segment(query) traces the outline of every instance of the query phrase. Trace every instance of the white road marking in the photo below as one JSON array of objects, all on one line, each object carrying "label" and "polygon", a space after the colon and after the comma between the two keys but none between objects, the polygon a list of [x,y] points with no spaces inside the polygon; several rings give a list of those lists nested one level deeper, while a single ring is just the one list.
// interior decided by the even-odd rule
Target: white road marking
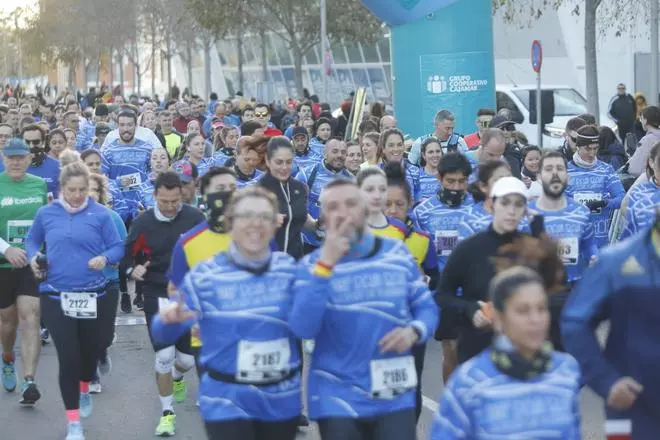
[{"label": "white road marking", "polygon": [[433,413],[436,413],[438,410],[438,403],[435,401],[423,395],[422,400],[423,406]]},{"label": "white road marking", "polygon": [[117,316],[115,323],[116,326],[131,326],[146,325],[146,321],[145,317],[141,316],[136,317],[134,316]]}]

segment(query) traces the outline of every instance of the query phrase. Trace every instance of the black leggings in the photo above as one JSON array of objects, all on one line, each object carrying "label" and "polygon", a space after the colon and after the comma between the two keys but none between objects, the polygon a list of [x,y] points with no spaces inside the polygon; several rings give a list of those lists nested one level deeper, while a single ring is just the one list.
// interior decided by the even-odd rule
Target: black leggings
[{"label": "black leggings", "polygon": [[421,345],[415,345],[412,349],[412,353],[414,357],[415,367],[417,375],[418,381],[416,391],[416,405],[415,409],[416,421],[418,421],[422,411],[423,402],[422,385],[422,376],[425,358],[426,344]]},{"label": "black leggings", "polygon": [[369,418],[345,418],[341,417],[322,419],[318,420],[320,435],[322,440],[416,440],[416,434],[415,413],[412,409],[397,412]]},{"label": "black leggings", "polygon": [[205,424],[207,435],[209,440],[294,440],[297,434],[299,418],[298,417],[288,420],[276,422],[265,422],[252,420],[248,420],[206,421]]},{"label": "black leggings", "polygon": [[79,409],[80,381],[91,381],[95,374],[98,359],[112,340],[114,325],[112,308],[116,308],[117,300],[116,296],[105,294],[97,299],[97,319],[76,319],[65,316],[61,308],[60,300],[45,295],[41,296],[41,315],[52,338],[57,351],[59,366],[59,381],[60,389],[66,410]]}]

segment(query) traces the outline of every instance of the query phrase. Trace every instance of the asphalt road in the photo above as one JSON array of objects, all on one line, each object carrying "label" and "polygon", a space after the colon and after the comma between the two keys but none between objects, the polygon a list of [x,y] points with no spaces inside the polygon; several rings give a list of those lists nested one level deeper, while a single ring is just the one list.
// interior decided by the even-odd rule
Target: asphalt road
[{"label": "asphalt road", "polygon": [[[157,394],[153,372],[154,357],[142,319],[138,314],[119,316],[116,342],[111,351],[113,369],[110,375],[101,379],[104,387],[102,394],[94,396],[94,411],[91,418],[83,421],[87,440],[144,440],[154,438],[153,432],[160,416],[160,405]],[[62,440],[65,436],[66,425],[57,380],[58,364],[53,344],[44,347],[38,370],[37,380],[43,397],[35,408],[27,409],[19,407],[17,394],[0,391],[0,440]],[[442,356],[440,344],[434,341],[428,345],[423,380],[424,408],[418,428],[418,439],[423,440],[427,438],[433,412],[437,409],[437,400],[442,390],[441,360]],[[195,405],[196,381],[195,374],[187,374],[189,389],[188,401],[175,407],[177,418],[177,430],[176,439],[202,440],[206,438],[202,423]],[[583,431],[585,439],[604,439],[602,403],[590,390],[583,390],[582,397]],[[299,436],[300,439],[321,440],[313,426]]]}]

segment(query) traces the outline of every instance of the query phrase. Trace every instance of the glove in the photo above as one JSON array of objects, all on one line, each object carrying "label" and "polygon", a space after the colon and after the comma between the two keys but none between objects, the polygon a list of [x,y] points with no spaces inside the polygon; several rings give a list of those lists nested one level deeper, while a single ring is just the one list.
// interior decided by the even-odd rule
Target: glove
[{"label": "glove", "polygon": [[590,201],[586,203],[586,206],[593,212],[600,212],[601,209],[607,206],[608,202],[607,200],[602,200],[598,201],[594,200],[595,201]]}]

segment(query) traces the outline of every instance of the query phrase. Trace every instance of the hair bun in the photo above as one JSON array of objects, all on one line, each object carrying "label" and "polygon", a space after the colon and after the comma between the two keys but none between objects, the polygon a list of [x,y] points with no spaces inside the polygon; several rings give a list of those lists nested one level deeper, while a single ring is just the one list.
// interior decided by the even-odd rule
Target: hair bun
[{"label": "hair bun", "polygon": [[405,175],[404,170],[401,164],[396,162],[389,162],[384,166],[384,171],[388,180],[405,180]]}]

